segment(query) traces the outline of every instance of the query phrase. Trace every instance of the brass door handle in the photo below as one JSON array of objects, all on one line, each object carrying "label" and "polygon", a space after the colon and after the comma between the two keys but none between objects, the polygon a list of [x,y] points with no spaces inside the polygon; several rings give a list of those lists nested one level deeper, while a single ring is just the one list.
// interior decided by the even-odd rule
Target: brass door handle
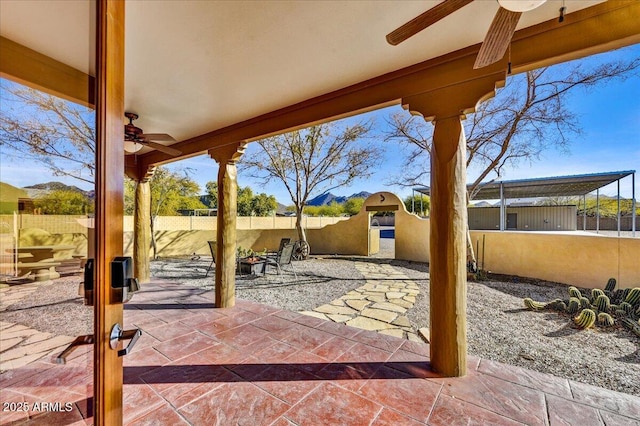
[{"label": "brass door handle", "polygon": [[125,348],[118,351],[118,356],[122,356],[126,355],[130,353],[137,341],[142,334],[142,331],[139,329],[127,330],[123,330],[120,324],[116,323],[113,327],[111,331],[110,338],[110,345],[111,349],[117,349],[119,341],[131,339],[129,343]]},{"label": "brass door handle", "polygon": [[66,357],[74,350],[78,347],[83,345],[92,344],[94,343],[94,335],[83,335],[79,336],[56,357],[56,364],[66,364]]}]

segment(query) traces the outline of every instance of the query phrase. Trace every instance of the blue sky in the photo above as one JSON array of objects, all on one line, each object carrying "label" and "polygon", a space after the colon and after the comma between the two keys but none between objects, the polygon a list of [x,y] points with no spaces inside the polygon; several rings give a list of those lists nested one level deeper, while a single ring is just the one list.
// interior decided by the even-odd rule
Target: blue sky
[{"label": "blue sky", "polygon": [[[570,108],[578,117],[583,134],[573,139],[567,155],[554,150],[544,152],[540,159],[532,163],[522,163],[506,169],[502,178],[506,180],[629,170],[640,170],[640,76],[636,75],[626,81],[604,84],[587,92],[577,91],[569,95]],[[397,145],[387,144],[380,141],[380,147],[385,150],[384,161],[371,178],[356,182],[348,188],[341,188],[331,191],[337,195],[349,195],[362,191],[374,192],[381,191],[392,191],[403,197],[411,194],[411,188],[395,187],[387,185],[388,178],[402,168],[403,157]],[[0,180],[15,186],[21,187],[53,180],[61,181],[87,189],[86,185],[76,181],[53,176],[44,166],[33,164],[26,170],[19,159],[7,157],[6,152],[0,152]],[[199,183],[203,191],[206,183],[217,179],[217,164],[206,155],[178,162],[169,167],[176,169],[189,169],[191,177]],[[291,204],[288,194],[282,184],[275,182],[263,187],[240,173],[238,182],[242,186],[251,186],[255,192],[264,192],[274,195],[283,204]],[[381,135],[384,130],[386,116],[401,109],[400,105],[368,113],[365,118],[372,118],[376,124],[374,130]],[[640,57],[640,44],[629,48],[604,54],[608,56]],[[631,198],[631,177],[621,180],[621,196]],[[616,192],[616,184],[601,189],[602,194],[614,196]],[[258,148],[258,144],[249,144],[245,155],[249,156]],[[636,198],[640,197],[640,176],[636,176]],[[470,182],[477,172],[471,168],[468,173]],[[587,62],[599,58],[586,58]]]}]

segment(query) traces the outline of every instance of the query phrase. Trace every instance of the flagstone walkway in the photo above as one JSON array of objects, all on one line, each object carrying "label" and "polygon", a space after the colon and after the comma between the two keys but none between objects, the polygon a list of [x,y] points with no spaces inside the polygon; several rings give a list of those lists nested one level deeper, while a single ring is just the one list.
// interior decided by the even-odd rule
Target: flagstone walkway
[{"label": "flagstone walkway", "polygon": [[365,262],[355,262],[356,268],[362,273],[366,280],[366,284],[356,289],[351,291],[327,304],[319,306],[310,311],[304,311],[300,313],[318,318],[348,325],[353,327],[420,342],[428,340],[428,329],[421,329],[416,331],[411,325],[405,313],[414,305],[420,287],[408,277],[389,264],[381,264]]},{"label": "flagstone walkway", "polygon": [[[74,337],[57,335],[33,329],[23,325],[0,321],[0,371],[5,371],[22,367],[44,357],[58,353],[74,339]],[[40,287],[53,284],[54,280],[44,282],[30,283],[0,288],[0,311],[30,295]]]}]

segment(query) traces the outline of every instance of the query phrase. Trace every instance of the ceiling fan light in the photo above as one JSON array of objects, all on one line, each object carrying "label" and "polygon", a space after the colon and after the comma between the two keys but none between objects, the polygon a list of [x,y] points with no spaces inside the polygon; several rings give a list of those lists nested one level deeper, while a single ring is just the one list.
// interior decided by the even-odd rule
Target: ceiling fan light
[{"label": "ceiling fan light", "polygon": [[143,148],[143,144],[139,143],[140,142],[128,141],[124,141],[124,151],[128,153],[135,153],[139,151]]},{"label": "ceiling fan light", "polygon": [[497,0],[500,6],[510,11],[515,12],[526,12],[534,9],[545,3],[546,0]]}]

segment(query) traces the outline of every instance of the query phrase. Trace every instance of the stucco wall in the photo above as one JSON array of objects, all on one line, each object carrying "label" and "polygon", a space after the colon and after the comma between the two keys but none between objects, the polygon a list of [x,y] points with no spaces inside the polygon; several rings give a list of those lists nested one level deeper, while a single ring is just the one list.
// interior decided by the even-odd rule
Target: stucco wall
[{"label": "stucco wall", "polygon": [[[588,288],[603,288],[609,278],[614,277],[621,288],[640,286],[640,239],[546,233],[516,232],[472,231],[472,240],[475,249],[477,241],[479,247],[478,260],[481,266],[484,259],[484,269],[496,273],[538,278]],[[485,236],[485,253],[482,252],[482,235]]]}]

